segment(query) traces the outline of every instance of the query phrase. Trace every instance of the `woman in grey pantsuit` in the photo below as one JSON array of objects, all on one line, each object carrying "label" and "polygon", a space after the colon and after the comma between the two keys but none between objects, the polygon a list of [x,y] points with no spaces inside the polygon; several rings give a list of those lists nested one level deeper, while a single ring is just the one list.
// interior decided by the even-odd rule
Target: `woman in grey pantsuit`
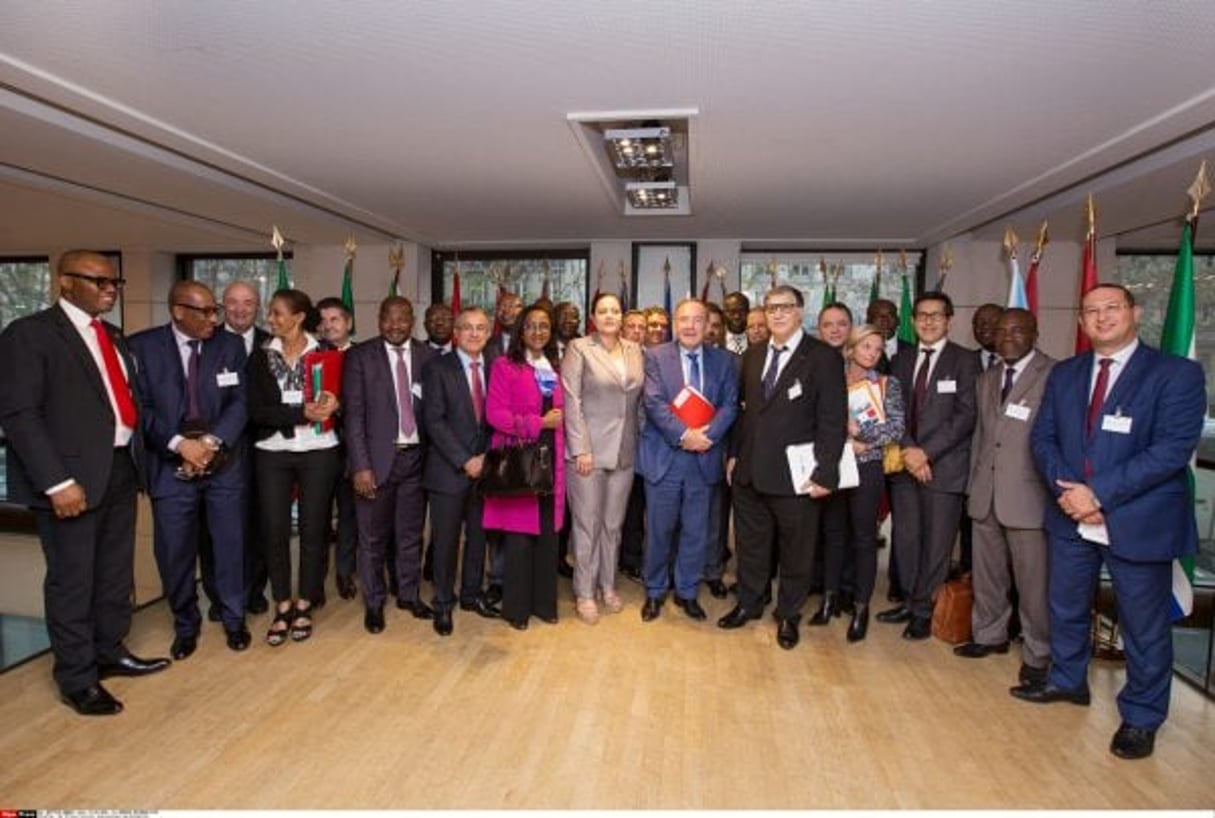
[{"label": "woman in grey pantsuit", "polygon": [[623,520],[633,479],[633,465],[638,443],[640,400],[644,384],[644,359],[640,346],[621,337],[622,316],[621,303],[613,293],[599,294],[591,307],[596,332],[568,344],[561,365],[562,385],[565,397],[565,456],[572,466],[566,470],[567,493],[572,519],[571,542],[575,558],[573,584],[579,617],[589,624],[596,623],[599,615],[595,594],[600,590],[606,610],[615,614],[623,607],[615,588],[615,574]]}]

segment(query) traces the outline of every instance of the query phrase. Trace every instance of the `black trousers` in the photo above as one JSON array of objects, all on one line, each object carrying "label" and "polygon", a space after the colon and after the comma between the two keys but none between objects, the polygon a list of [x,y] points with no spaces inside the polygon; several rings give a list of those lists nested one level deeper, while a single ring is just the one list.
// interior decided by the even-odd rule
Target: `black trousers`
[{"label": "black trousers", "polygon": [[898,532],[894,545],[898,555],[901,585],[908,595],[908,605],[914,617],[927,618],[932,617],[932,594],[947,578],[949,563],[963,508],[964,495],[937,491],[922,485],[908,475],[901,475],[891,482],[894,524]]},{"label": "black trousers", "polygon": [[265,558],[269,571],[272,593],[276,604],[293,599],[290,550],[292,493],[298,492],[299,559],[298,599],[316,601],[323,589],[325,556],[332,489],[341,464],[337,447],[305,452],[277,452],[254,450]]},{"label": "black trousers", "polygon": [[645,521],[646,503],[645,499],[644,478],[635,474],[629,497],[622,529],[621,542],[618,564],[619,568],[628,568],[640,571],[644,563]]},{"label": "black trousers", "polygon": [[[336,507],[336,542],[335,549],[336,577],[354,577],[357,570],[358,538],[358,529],[356,513],[356,501],[351,480],[345,474],[344,458],[333,490],[333,502]],[[329,549],[325,548],[326,566],[325,574],[327,577]]]},{"label": "black trousers", "polygon": [[881,461],[859,463],[860,485],[855,488],[836,493],[837,505],[842,506],[847,516],[845,528],[851,533],[849,537],[837,539],[829,534],[824,543],[825,591],[839,592],[847,587],[847,567],[850,555],[853,568],[852,587],[856,603],[868,604],[874,590],[877,560],[877,512],[886,486]]},{"label": "black trousers", "polygon": [[758,613],[763,609],[761,601],[773,564],[774,549],[778,568],[779,586],[775,614],[780,620],[798,617],[807,597],[811,570],[817,545],[820,503],[805,496],[784,496],[761,494],[747,484],[734,484],[733,493],[739,584],[738,603],[749,612]]},{"label": "black trousers", "polygon": [[481,593],[485,574],[486,538],[482,523],[482,500],[472,485],[456,493],[428,492],[433,555],[434,591],[434,607],[450,610],[456,602],[455,584],[461,534],[464,533],[464,544],[459,602],[471,602]]},{"label": "black trousers", "polygon": [[51,510],[36,510],[36,518],[47,567],[43,591],[47,628],[54,657],[53,677],[62,693],[74,693],[97,682],[97,664],[117,661],[128,654],[122,642],[129,631],[132,609],[134,544],[137,507],[137,477],[129,448],[114,449],[113,466],[105,494],[97,500],[90,498],[88,511],[71,519],[58,519]]},{"label": "black trousers", "polygon": [[526,621],[531,615],[550,620],[557,618],[557,536],[553,528],[554,512],[554,498],[550,495],[539,498],[541,530],[539,536],[512,532],[502,532],[503,549],[505,553],[505,571],[502,616],[509,621]]}]

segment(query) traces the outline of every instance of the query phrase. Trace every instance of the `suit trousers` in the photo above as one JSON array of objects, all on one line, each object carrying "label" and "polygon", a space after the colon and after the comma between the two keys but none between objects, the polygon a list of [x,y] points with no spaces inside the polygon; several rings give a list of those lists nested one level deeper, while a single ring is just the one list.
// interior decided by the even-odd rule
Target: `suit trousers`
[{"label": "suit trousers", "polygon": [[770,579],[773,563],[777,565],[779,584],[775,614],[778,619],[798,618],[808,593],[811,570],[817,545],[820,503],[805,496],[770,495],[757,492],[748,484],[735,483],[733,489],[738,577],[738,602],[747,612],[758,613],[763,610],[762,597]]},{"label": "suit trousers", "polygon": [[298,494],[299,566],[297,599],[317,602],[323,589],[325,550],[327,546],[330,504],[334,482],[342,464],[336,446],[324,449],[301,452],[254,450],[265,553],[274,601],[281,603],[292,599],[290,539],[293,492]]},{"label": "suit trousers", "polygon": [[97,682],[97,663],[116,661],[128,655],[123,643],[130,627],[132,608],[134,543],[137,506],[137,477],[129,448],[114,449],[113,464],[105,494],[80,515],[69,519],[58,519],[51,510],[37,509],[36,519],[47,566],[44,587],[44,600],[47,628],[54,657],[53,677],[62,693],[76,692]]},{"label": "suit trousers", "polygon": [[[853,516],[851,512],[851,501],[855,488],[834,492],[821,500],[820,545],[811,576],[810,592],[815,594],[819,590],[845,591],[856,594],[857,571],[855,551],[853,547]],[[839,564],[834,586],[830,582],[831,570],[827,563],[829,556],[839,559]]]},{"label": "suit trousers", "polygon": [[907,475],[903,475],[890,482],[893,511],[893,525],[899,532],[894,545],[898,552],[900,582],[908,597],[908,606],[913,616],[920,618],[931,618],[933,611],[932,596],[936,589],[946,581],[953,544],[958,534],[960,518],[963,510],[964,495],[933,490]]},{"label": "suit trousers", "polygon": [[225,628],[233,631],[244,622],[245,610],[244,558],[244,522],[242,513],[246,500],[243,482],[216,483],[211,477],[194,481],[183,482],[170,493],[153,499],[151,503],[154,529],[154,551],[164,594],[173,613],[175,635],[185,637],[196,637],[201,627],[195,568],[199,553],[200,533],[205,528],[208,532],[212,550],[212,578],[221,620]]},{"label": "suit trousers", "polygon": [[729,534],[729,524],[732,502],[730,486],[723,480],[712,486],[709,507],[708,531],[703,579],[709,581],[722,579],[727,561]]},{"label": "suit trousers", "polygon": [[358,529],[358,570],[365,606],[372,609],[384,606],[387,594],[385,583],[385,561],[388,554],[392,555],[392,565],[396,572],[398,600],[416,603],[419,599],[422,533],[426,511],[426,495],[422,484],[423,466],[422,448],[416,446],[408,449],[397,449],[387,480],[377,486],[374,499],[356,498],[354,502]]},{"label": "suit trousers", "polygon": [[555,497],[548,495],[539,498],[541,534],[534,535],[512,532],[500,532],[505,560],[504,591],[501,615],[510,622],[526,621],[532,615],[551,621],[557,617],[557,536],[553,528]]},{"label": "suit trousers", "polygon": [[[258,598],[264,599],[264,590],[269,578],[260,531],[260,516],[256,499],[258,497],[252,451],[250,448],[242,466],[245,470],[245,495],[242,505],[243,574],[245,587],[245,607]],[[199,517],[198,559],[202,585],[206,596],[212,605],[222,606],[221,594],[217,588],[215,562],[212,539],[208,522],[210,512],[204,511]],[[230,507],[223,510],[230,513]],[[204,496],[203,501],[205,509],[206,500]]]},{"label": "suit trousers", "polygon": [[572,516],[571,547],[575,557],[573,589],[577,598],[593,598],[596,589],[610,590],[615,588],[615,575],[623,521],[634,476],[633,467],[612,470],[594,469],[585,477],[578,474],[571,464],[566,473],[567,495]]},{"label": "suit trousers", "polygon": [[1023,662],[1030,667],[1045,669],[1050,661],[1047,536],[1044,530],[1007,528],[999,524],[993,512],[982,519],[973,520],[973,543],[972,558],[974,605],[972,619],[973,641],[988,645],[1006,642],[1013,609],[1011,597],[1014,586],[1018,591],[1018,607],[1023,639],[1022,652]]},{"label": "suit trousers", "polygon": [[630,492],[623,525],[618,567],[635,569],[640,572],[644,564],[645,520],[646,511],[645,490],[645,480],[639,475],[635,475]]},{"label": "suit trousers", "polygon": [[836,506],[843,506],[847,518],[844,526],[846,533],[843,541],[830,535],[831,527],[824,525],[828,535],[824,543],[825,590],[835,592],[849,588],[847,565],[852,564],[851,590],[857,604],[868,604],[875,585],[877,558],[877,513],[885,487],[881,461],[859,463],[860,484],[855,488],[837,492],[828,499],[828,509],[833,498]]},{"label": "suit trousers", "polygon": [[[333,502],[336,508],[335,577],[352,577],[357,573],[358,532],[356,500],[351,479],[340,471],[333,492]],[[329,551],[326,547],[326,564],[328,560]],[[324,573],[328,575],[328,564]]]},{"label": "suit trousers", "polygon": [[1156,730],[1167,718],[1172,676],[1173,646],[1169,616],[1172,581],[1172,562],[1132,562],[1115,556],[1109,549],[1074,537],[1049,536],[1050,575],[1049,586],[1052,665],[1048,682],[1071,691],[1086,686],[1091,647],[1091,616],[1102,560],[1109,571],[1117,604],[1118,621],[1126,653],[1126,681],[1117,698],[1122,721],[1136,728]]},{"label": "suit trousers", "polygon": [[644,566],[644,576],[647,598],[664,599],[670,585],[671,565],[674,561],[675,594],[681,599],[694,599],[704,570],[709,531],[710,504],[714,487],[705,483],[693,454],[677,452],[671,466],[658,482],[646,480],[647,536]]},{"label": "suit trousers", "polygon": [[[434,606],[444,610],[451,610],[457,601],[455,587],[457,564],[461,566],[460,602],[470,603],[481,594],[485,574],[486,536],[482,524],[483,501],[471,482],[467,488],[454,493],[432,491],[428,493],[431,527],[431,539],[433,552]],[[464,536],[463,559],[459,560],[461,532]]]}]

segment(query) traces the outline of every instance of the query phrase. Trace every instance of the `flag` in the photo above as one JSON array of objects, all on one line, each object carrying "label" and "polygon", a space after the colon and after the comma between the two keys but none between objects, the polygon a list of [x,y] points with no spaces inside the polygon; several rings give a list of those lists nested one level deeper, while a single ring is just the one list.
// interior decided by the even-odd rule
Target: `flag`
[{"label": "flag", "polygon": [[291,289],[291,284],[283,252],[286,242],[276,225],[272,227],[272,233],[271,244],[275,248],[277,255],[277,267],[278,273],[276,290]]},{"label": "flag", "polygon": [[285,259],[280,257],[277,262],[277,266],[278,272],[276,290],[291,289],[291,282],[288,273],[287,264]]},{"label": "flag", "polygon": [[[1187,219],[1181,237],[1160,345],[1163,352],[1195,360],[1195,294],[1193,268],[1193,225],[1191,219]],[[1194,566],[1193,557],[1173,561],[1171,615],[1174,621],[1189,615],[1193,605],[1193,580]],[[1193,460],[1187,472],[1191,503],[1196,498]]]},{"label": "flag", "polygon": [[[1080,303],[1087,292],[1097,286],[1098,282],[1096,266],[1096,235],[1093,202],[1091,194],[1087,201],[1088,226],[1083,253],[1080,288],[1077,309],[1079,309]],[[1075,347],[1075,353],[1080,354],[1092,350],[1092,345],[1079,323],[1077,329]]]},{"label": "flag", "polygon": [[1044,220],[1040,228],[1034,253],[1031,257],[1029,269],[1027,273],[1025,286],[1028,309],[1037,317],[1039,304],[1038,297],[1038,271],[1040,262],[1045,246],[1049,240],[1048,236],[1047,221]]},{"label": "flag", "polygon": [[451,299],[451,308],[454,316],[458,316],[461,310],[460,278],[458,262],[457,263],[453,275]]},{"label": "flag", "polygon": [[712,277],[710,273],[706,273],[706,278],[700,295],[700,299],[702,302],[707,304],[709,300],[709,293],[712,280]]},{"label": "flag", "polygon": [[619,280],[619,291],[618,296],[620,301],[622,313],[629,311],[630,295],[630,290],[628,281],[624,269],[623,262],[621,262],[618,268]]},{"label": "flag", "polygon": [[912,316],[913,310],[913,303],[908,276],[905,272],[902,276],[901,293],[901,301],[899,310],[900,320],[897,335],[898,339],[912,344],[916,343],[917,339]]},{"label": "flag", "polygon": [[545,259],[544,266],[544,270],[540,300],[551,301],[551,274],[550,265],[547,259]]},{"label": "flag", "polygon": [[879,267],[874,276],[869,295],[869,305],[871,306],[875,302],[880,299],[880,287],[881,271]]},{"label": "flag", "polygon": [[355,315],[352,277],[353,273],[353,257],[348,255],[344,268],[341,292],[341,299],[343,304],[349,312],[351,316],[351,334],[355,334],[354,313]]},{"label": "flag", "polygon": [[1004,239],[1004,245],[1008,258],[1010,274],[1010,287],[1007,302],[1007,308],[1013,308],[1028,309],[1028,301],[1025,284],[1020,272],[1016,246],[1017,238],[1011,227],[1007,227]]},{"label": "flag", "polygon": [[670,263],[668,258],[664,264],[664,307],[669,317],[673,313],[672,304],[672,298],[670,276]]},{"label": "flag", "polygon": [[395,297],[399,295],[399,288],[400,270],[398,267],[394,272],[394,273],[390,281],[389,294],[390,297]]}]

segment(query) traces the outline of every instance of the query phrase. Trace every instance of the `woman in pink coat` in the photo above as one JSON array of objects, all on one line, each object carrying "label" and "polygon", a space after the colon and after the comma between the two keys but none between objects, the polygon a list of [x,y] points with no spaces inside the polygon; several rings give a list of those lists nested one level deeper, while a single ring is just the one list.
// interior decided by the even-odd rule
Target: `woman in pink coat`
[{"label": "woman in pink coat", "polygon": [[554,494],[538,496],[484,498],[483,528],[504,531],[505,570],[502,615],[513,628],[525,630],[531,615],[551,624],[557,621],[557,533],[564,523],[564,436],[561,432],[563,397],[557,369],[557,350],[551,316],[546,307],[534,305],[526,309],[506,354],[494,361],[486,403],[486,417],[494,432],[491,446],[498,447],[520,439],[527,441],[546,440],[553,449],[555,469]]}]

